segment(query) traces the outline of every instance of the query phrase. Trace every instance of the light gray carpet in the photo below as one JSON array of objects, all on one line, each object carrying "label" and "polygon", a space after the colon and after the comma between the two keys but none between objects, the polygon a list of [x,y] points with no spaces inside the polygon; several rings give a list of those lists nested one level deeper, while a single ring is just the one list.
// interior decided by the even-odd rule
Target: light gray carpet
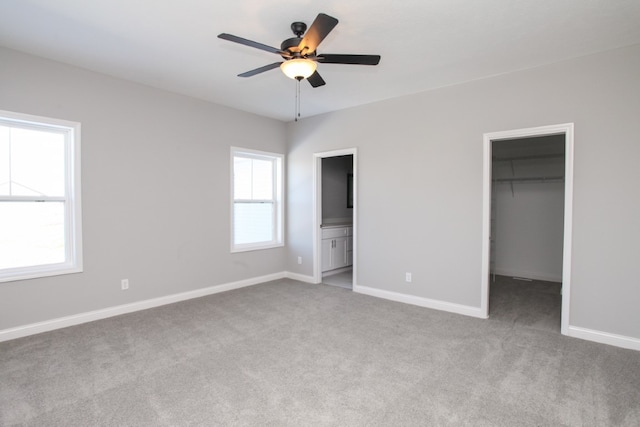
[{"label": "light gray carpet", "polygon": [[504,276],[496,275],[494,280],[490,281],[490,317],[493,319],[512,323],[515,328],[531,328],[539,330],[560,333],[561,325],[561,308],[562,302],[561,289],[562,283],[535,280],[529,281],[524,281]]},{"label": "light gray carpet", "polygon": [[521,323],[509,315],[501,317],[498,301],[494,301],[492,319],[483,320],[372,298],[335,287],[282,280],[7,342],[0,344],[0,424],[52,426],[190,425],[347,426],[471,425],[536,426],[640,426],[640,353],[566,337],[528,321]]}]

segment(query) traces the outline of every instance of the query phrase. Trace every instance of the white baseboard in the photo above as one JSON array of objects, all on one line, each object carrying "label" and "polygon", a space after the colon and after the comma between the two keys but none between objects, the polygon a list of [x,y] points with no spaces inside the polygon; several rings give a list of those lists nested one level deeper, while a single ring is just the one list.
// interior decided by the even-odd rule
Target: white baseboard
[{"label": "white baseboard", "polygon": [[[232,290],[280,279],[287,278],[307,283],[315,283],[313,276],[309,276],[290,272],[282,272],[243,280],[161,297],[63,317],[7,329],[0,330],[0,342],[8,341],[14,339],[120,315]],[[441,301],[362,286],[354,285],[354,292],[403,303],[465,315],[478,318],[486,318],[479,308]],[[567,336],[633,350],[640,351],[640,339],[624,336],[573,326],[569,326]]]},{"label": "white baseboard", "polygon": [[603,332],[574,326],[569,326],[568,331],[568,336],[610,345],[618,347],[640,351],[640,339]]},{"label": "white baseboard", "polygon": [[316,283],[314,277],[286,271],[284,274],[285,277],[290,279],[299,281],[307,283],[315,284]]},{"label": "white baseboard", "polygon": [[510,277],[515,277],[526,278],[534,280],[546,281],[555,282],[562,282],[562,275],[556,276],[557,275],[540,274],[529,272],[496,269],[490,273],[493,274]]},{"label": "white baseboard", "polygon": [[354,285],[353,290],[355,292],[385,299],[414,305],[422,307],[428,308],[460,314],[478,318],[486,318],[479,307],[468,306],[431,299],[410,295],[363,286]]},{"label": "white baseboard", "polygon": [[169,304],[200,297],[280,279],[285,278],[287,273],[282,272],[243,280],[161,297],[141,301],[107,308],[78,314],[49,320],[12,328],[0,330],[0,342],[6,341],[27,336],[98,320]]},{"label": "white baseboard", "polygon": [[[465,315],[478,318],[486,319],[479,308],[435,300],[383,290],[362,286],[355,285],[353,291],[359,293],[403,303]],[[628,349],[640,351],[640,339],[603,332],[574,326],[569,326],[567,336]]]}]

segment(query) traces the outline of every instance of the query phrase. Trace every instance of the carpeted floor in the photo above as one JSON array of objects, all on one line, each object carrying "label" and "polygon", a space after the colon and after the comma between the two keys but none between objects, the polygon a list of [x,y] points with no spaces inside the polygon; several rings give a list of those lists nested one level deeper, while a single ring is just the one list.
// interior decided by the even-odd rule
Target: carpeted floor
[{"label": "carpeted floor", "polygon": [[337,287],[282,280],[15,340],[0,344],[0,424],[49,426],[194,425],[245,425],[290,426],[319,425],[352,426],[468,425],[477,426],[640,426],[640,352],[565,337],[547,327],[550,323],[515,314],[504,295],[518,293],[512,288],[500,295],[500,285],[492,285],[491,319],[482,320],[359,295]]},{"label": "carpeted floor", "polygon": [[489,309],[490,317],[494,320],[504,322],[511,322],[515,328],[531,328],[539,330],[560,333],[561,323],[561,310],[562,300],[561,291],[562,283],[535,280],[525,281],[503,276],[496,275],[494,280],[490,281],[490,290]]}]

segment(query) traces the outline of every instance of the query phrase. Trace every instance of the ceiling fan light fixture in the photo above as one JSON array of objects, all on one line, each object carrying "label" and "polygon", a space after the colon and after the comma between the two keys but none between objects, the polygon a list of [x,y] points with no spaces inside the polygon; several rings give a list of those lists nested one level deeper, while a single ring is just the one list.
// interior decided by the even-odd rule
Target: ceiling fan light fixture
[{"label": "ceiling fan light fixture", "polygon": [[292,79],[305,79],[311,76],[315,72],[317,67],[317,63],[311,60],[302,58],[297,58],[295,59],[287,60],[283,62],[280,66],[281,69],[286,76]]}]

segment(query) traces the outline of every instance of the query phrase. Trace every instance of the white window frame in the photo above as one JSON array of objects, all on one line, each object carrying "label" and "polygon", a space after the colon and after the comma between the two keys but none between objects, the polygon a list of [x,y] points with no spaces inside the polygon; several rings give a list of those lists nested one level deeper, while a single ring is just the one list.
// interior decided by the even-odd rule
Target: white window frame
[{"label": "white window frame", "polygon": [[61,197],[35,196],[0,196],[0,201],[5,202],[20,201],[47,202],[64,202],[64,212],[65,262],[13,268],[0,269],[0,282],[4,282],[83,272],[82,253],[81,176],[81,140],[80,135],[81,127],[80,123],[69,121],[6,111],[0,110],[0,123],[7,126],[60,133],[64,135],[65,145],[65,195]]},{"label": "white window frame", "polygon": [[[231,226],[230,233],[230,249],[232,253],[266,249],[284,246],[284,235],[283,231],[284,227],[284,195],[283,191],[284,173],[284,155],[276,153],[255,150],[237,147],[231,147],[230,154],[230,222]],[[240,244],[236,244],[234,240],[234,210],[236,202],[256,202],[256,200],[236,200],[234,192],[234,157],[242,157],[263,160],[270,160],[273,164],[273,199],[269,200],[262,200],[262,202],[269,203],[273,203],[274,209],[273,222],[274,220],[274,231],[272,240],[267,242]]]}]

